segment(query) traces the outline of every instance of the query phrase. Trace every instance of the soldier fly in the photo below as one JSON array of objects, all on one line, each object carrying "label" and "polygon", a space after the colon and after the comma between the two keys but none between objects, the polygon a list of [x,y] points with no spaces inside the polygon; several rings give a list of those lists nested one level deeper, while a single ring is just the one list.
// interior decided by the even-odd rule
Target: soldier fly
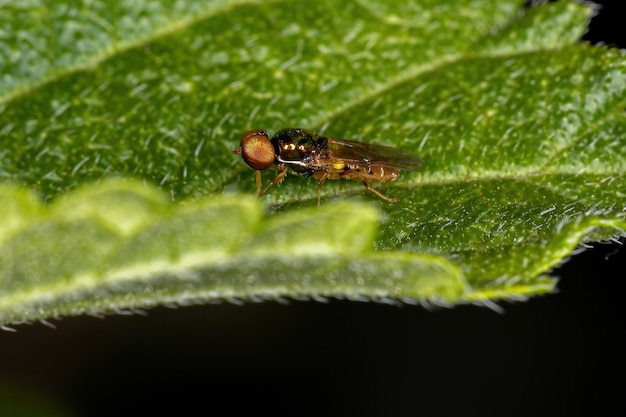
[{"label": "soldier fly", "polygon": [[[318,179],[318,206],[320,205],[321,189],[326,180],[342,178],[361,181],[366,189],[383,200],[391,203],[400,201],[398,199],[387,197],[369,185],[370,182],[381,182],[394,181],[398,178],[400,170],[417,171],[423,169],[423,160],[407,151],[385,146],[370,144],[349,140],[323,137],[303,129],[289,129],[279,130],[270,140],[267,132],[263,130],[252,130],[245,133],[241,139],[240,148],[233,150],[236,154],[240,154],[245,162],[256,171],[256,197],[264,196],[272,186],[281,182],[288,173]],[[262,190],[261,171],[270,168],[278,170],[278,175]]]}]

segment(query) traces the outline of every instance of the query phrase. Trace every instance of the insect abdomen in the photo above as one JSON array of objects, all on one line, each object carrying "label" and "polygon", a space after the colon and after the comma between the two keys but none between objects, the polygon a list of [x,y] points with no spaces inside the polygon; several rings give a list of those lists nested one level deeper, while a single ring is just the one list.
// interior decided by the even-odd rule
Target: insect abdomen
[{"label": "insect abdomen", "polygon": [[387,167],[379,165],[363,164],[364,165],[356,164],[344,164],[343,168],[336,171],[336,175],[331,176],[331,178],[343,178],[361,181],[374,182],[380,182],[393,181],[397,179],[399,175],[399,170],[395,168]]}]

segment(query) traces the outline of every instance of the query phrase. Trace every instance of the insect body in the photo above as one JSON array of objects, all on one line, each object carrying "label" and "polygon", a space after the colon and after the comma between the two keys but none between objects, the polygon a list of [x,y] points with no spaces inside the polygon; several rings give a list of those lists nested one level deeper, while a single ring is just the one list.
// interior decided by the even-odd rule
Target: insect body
[{"label": "insect body", "polygon": [[[241,154],[245,162],[256,171],[256,193],[258,197],[265,195],[272,186],[282,181],[289,172],[305,177],[312,177],[318,179],[318,205],[320,204],[321,188],[327,179],[342,178],[361,181],[367,190],[388,202],[395,202],[399,200],[387,197],[370,186],[369,182],[380,182],[393,181],[398,178],[400,170],[416,171],[422,169],[423,163],[421,159],[410,153],[399,149],[347,140],[323,137],[303,129],[284,129],[277,132],[270,141],[268,133],[262,130],[253,130],[245,133],[241,139],[240,150],[234,149],[235,154]],[[269,168],[277,169],[280,173],[262,190],[261,171]]]}]

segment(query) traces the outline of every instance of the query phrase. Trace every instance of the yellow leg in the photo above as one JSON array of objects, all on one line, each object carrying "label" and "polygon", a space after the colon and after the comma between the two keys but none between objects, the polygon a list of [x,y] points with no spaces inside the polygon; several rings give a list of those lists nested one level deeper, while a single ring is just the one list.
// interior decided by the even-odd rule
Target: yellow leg
[{"label": "yellow leg", "polygon": [[320,207],[321,195],[321,189],[327,177],[326,176],[322,176],[319,182],[317,187],[318,195],[317,206]]},{"label": "yellow leg", "polygon": [[387,197],[378,191],[373,188],[365,181],[363,181],[363,183],[366,189],[376,195],[380,198],[390,203],[394,203],[399,201],[399,199],[391,198]]},{"label": "yellow leg", "polygon": [[262,185],[261,171],[257,170],[256,173],[256,190],[255,195],[257,198],[260,197],[260,193]]},{"label": "yellow leg", "polygon": [[[287,173],[287,168],[284,168],[268,185],[258,196],[259,197],[260,197],[266,194],[271,187],[276,184],[281,182],[283,180]],[[258,182],[257,185],[258,189],[260,189],[260,182]],[[258,174],[258,178],[260,178],[260,171],[257,171]]]}]

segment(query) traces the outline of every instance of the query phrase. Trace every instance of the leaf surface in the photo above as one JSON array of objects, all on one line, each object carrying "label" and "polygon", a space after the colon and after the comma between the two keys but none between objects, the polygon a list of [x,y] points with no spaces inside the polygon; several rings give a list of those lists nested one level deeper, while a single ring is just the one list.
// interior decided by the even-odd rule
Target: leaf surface
[{"label": "leaf surface", "polygon": [[[11,184],[2,189],[0,236],[0,322],[9,323],[87,313],[99,314],[160,304],[289,297],[338,297],[452,303],[522,297],[551,290],[555,283],[546,276],[582,242],[623,235],[626,228],[625,132],[626,66],[622,52],[579,44],[590,9],[580,4],[560,2],[520,12],[518,1],[462,2],[419,1],[281,2],[188,1],[172,3],[130,2],[115,7],[99,1],[88,9],[72,2],[13,2],[0,11],[0,21],[8,25],[0,42],[0,142],[0,177]],[[390,205],[378,199],[355,181],[327,181],[322,190],[322,208],[316,209],[316,181],[291,175],[262,199],[266,211],[254,200],[254,173],[231,151],[246,130],[261,128],[273,132],[286,127],[304,127],[327,135],[397,147],[417,154],[426,161],[424,172],[402,173],[398,181],[373,186],[401,202]],[[141,180],[106,180],[121,177]]]}]

